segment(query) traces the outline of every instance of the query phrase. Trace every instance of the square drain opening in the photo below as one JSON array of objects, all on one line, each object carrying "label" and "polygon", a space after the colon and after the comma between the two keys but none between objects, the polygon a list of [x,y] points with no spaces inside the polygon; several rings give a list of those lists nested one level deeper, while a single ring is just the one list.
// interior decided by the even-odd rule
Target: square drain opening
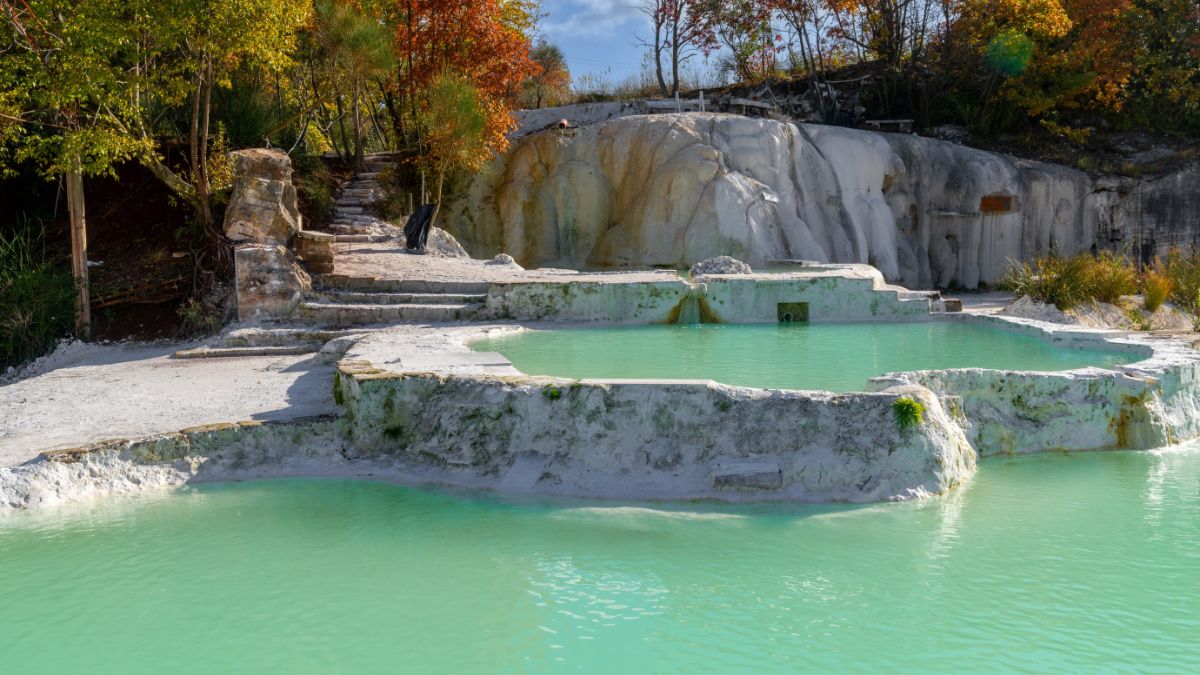
[{"label": "square drain opening", "polygon": [[809,311],[808,313],[809,303],[805,302],[777,303],[777,320],[782,323],[801,322],[808,321]]}]

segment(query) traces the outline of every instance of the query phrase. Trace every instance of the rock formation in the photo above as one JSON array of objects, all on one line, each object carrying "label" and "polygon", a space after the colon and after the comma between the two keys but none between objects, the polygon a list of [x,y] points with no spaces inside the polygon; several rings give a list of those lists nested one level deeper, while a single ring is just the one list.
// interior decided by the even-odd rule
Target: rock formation
[{"label": "rock formation", "polygon": [[286,153],[277,150],[252,149],[233,152],[237,171],[230,201],[225,215],[224,230],[227,237],[236,242],[234,261],[238,319],[242,321],[282,317],[291,314],[310,285],[310,279],[289,247],[300,228],[300,222],[290,160]]},{"label": "rock formation", "polygon": [[225,214],[224,229],[226,236],[235,242],[249,242],[286,245],[300,228],[301,220],[297,205],[296,193],[292,180],[292,164],[287,154],[281,150],[250,149],[231,153],[235,160],[236,178]]},{"label": "rock formation", "polygon": [[507,251],[525,266],[552,264],[577,266],[686,265],[718,255],[730,255],[756,265],[776,258],[868,263],[877,266],[889,280],[913,287],[961,285],[970,288],[1000,280],[1010,261],[1052,250],[1067,254],[1128,243],[1136,226],[1146,221],[1142,206],[1131,204],[1131,193],[1148,204],[1164,234],[1151,248],[1186,238],[1194,215],[1165,195],[1192,194],[1178,179],[1133,190],[1121,179],[1095,179],[1075,169],[1018,159],[928,138],[715,114],[620,115],[622,110],[603,110],[611,118],[582,128],[572,137],[549,129],[518,137],[509,151],[463,188],[447,208],[446,226],[477,258]]},{"label": "rock formation", "polygon": [[752,268],[745,263],[729,256],[719,256],[698,262],[691,266],[690,273],[694,276],[709,274],[748,274],[752,273]]}]

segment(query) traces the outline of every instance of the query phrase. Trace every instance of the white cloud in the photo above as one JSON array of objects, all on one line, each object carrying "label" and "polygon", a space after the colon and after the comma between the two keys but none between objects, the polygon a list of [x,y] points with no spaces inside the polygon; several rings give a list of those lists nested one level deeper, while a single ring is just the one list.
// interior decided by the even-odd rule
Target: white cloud
[{"label": "white cloud", "polygon": [[547,15],[543,25],[544,32],[553,40],[561,42],[571,39],[587,38],[604,40],[633,34],[642,30],[647,19],[640,10],[641,0],[543,0],[542,6]]}]

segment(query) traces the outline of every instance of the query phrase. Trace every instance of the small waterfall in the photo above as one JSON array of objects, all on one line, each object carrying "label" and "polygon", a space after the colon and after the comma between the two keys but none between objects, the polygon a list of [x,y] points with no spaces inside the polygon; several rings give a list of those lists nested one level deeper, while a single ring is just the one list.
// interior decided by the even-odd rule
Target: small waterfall
[{"label": "small waterfall", "polygon": [[719,319],[711,310],[705,301],[706,285],[701,283],[691,284],[685,295],[671,312],[666,323],[685,325],[691,325],[705,323],[720,323]]},{"label": "small waterfall", "polygon": [[700,323],[700,314],[699,299],[690,291],[681,301],[679,306],[677,315],[673,323],[688,325]]}]

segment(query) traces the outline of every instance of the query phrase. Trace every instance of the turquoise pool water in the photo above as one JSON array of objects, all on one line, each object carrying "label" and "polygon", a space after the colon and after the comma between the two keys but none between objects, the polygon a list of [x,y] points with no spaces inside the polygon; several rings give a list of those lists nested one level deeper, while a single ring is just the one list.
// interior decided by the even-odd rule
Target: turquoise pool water
[{"label": "turquoise pool water", "polygon": [[1194,672],[1200,669],[1200,448],[1165,452],[1053,455],[984,462],[976,478],[944,499],[866,507],[732,507],[509,502],[362,482],[294,480],[194,487],[176,493],[0,516],[0,673],[312,673],[345,672],[477,673],[839,672],[1055,670],[1061,672],[1129,671]]},{"label": "turquoise pool water", "polygon": [[1109,366],[1128,363],[1141,358],[1127,353],[1058,347],[1038,338],[983,326],[952,322],[919,322],[910,323],[852,323],[708,325],[665,325],[537,330],[473,342],[474,350],[500,352],[525,374],[554,375],[571,378],[666,378],[709,379],[728,384],[767,388],[816,389],[840,392],[864,390],[867,379],[890,372],[967,367],[1058,372],[1086,366]]}]

